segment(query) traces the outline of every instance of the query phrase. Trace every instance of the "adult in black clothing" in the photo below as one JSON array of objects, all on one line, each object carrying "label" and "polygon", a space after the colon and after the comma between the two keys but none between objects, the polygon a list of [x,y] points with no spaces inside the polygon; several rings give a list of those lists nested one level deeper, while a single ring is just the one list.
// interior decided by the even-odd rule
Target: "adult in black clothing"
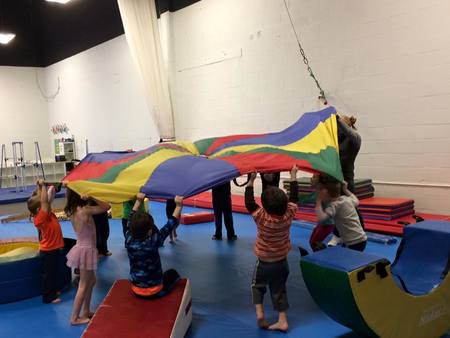
[{"label": "adult in black clothing", "polygon": [[[356,120],[354,116],[349,117],[345,115],[336,115],[337,120],[337,124],[339,148],[340,161],[344,179],[347,183],[347,189],[355,195],[354,174],[354,164],[361,146],[361,137],[356,130],[355,126]],[[335,235],[328,244],[331,245],[335,245],[340,242],[339,233],[335,227],[333,234]],[[357,207],[356,209],[360,220],[360,225],[364,228],[364,221]]]},{"label": "adult in black clothing", "polygon": [[340,161],[344,179],[348,185],[348,190],[355,194],[354,177],[354,164],[361,146],[361,138],[354,125],[356,121],[355,117],[350,117],[343,115],[341,116],[337,115],[337,123],[338,135],[339,149]]},{"label": "adult in black clothing", "polygon": [[273,186],[279,188],[280,176],[280,172],[275,172],[277,173],[260,173],[261,180],[262,184],[262,191],[263,191],[269,186]]},{"label": "adult in black clothing", "polygon": [[110,256],[111,252],[108,250],[107,243],[109,236],[110,231],[108,214],[109,213],[105,212],[104,213],[93,215],[93,217],[96,229],[96,234],[97,246],[98,254],[104,256]]},{"label": "adult in black clothing", "polygon": [[216,228],[214,236],[211,238],[214,240],[222,240],[222,213],[223,215],[224,221],[227,232],[227,238],[230,240],[236,240],[237,238],[234,230],[233,221],[232,211],[231,190],[231,182],[225,183],[212,189],[212,199],[215,218],[215,224]]}]

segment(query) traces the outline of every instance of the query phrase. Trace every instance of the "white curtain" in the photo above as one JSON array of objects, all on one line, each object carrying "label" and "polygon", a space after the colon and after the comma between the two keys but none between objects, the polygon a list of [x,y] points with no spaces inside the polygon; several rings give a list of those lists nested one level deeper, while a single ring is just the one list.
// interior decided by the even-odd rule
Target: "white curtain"
[{"label": "white curtain", "polygon": [[169,92],[168,75],[164,63],[156,11],[155,0],[117,0],[119,7],[127,41],[131,52],[132,57],[138,69],[144,84],[147,102],[152,115],[159,131],[161,138],[174,138],[175,134],[171,101]]}]

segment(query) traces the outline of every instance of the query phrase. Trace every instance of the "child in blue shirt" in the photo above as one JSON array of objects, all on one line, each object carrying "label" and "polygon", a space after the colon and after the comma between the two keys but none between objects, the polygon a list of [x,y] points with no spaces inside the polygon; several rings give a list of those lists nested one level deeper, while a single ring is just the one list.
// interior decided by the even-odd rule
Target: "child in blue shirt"
[{"label": "child in blue shirt", "polygon": [[159,230],[154,223],[153,217],[146,212],[138,211],[145,197],[144,193],[138,193],[136,201],[130,214],[127,231],[125,235],[125,246],[127,250],[130,263],[130,273],[131,289],[136,296],[146,298],[154,298],[163,296],[168,293],[180,278],[179,274],[175,270],[171,269],[163,273],[158,249],[163,246],[164,241],[174,229],[178,226],[182,208],[182,203],[183,199],[180,195],[175,197],[175,209],[172,215],[168,220],[166,225]]}]

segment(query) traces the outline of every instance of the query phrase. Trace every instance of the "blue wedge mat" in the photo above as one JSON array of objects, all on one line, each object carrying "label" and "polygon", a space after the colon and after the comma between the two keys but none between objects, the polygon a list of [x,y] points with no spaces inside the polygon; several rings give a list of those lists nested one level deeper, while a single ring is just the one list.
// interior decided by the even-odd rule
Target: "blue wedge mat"
[{"label": "blue wedge mat", "polygon": [[397,277],[396,282],[408,292],[415,295],[421,295],[428,294],[435,287],[439,285],[448,272],[450,257],[450,222],[436,221],[424,221],[405,227],[402,241],[399,248],[396,261],[392,265],[392,274]]}]

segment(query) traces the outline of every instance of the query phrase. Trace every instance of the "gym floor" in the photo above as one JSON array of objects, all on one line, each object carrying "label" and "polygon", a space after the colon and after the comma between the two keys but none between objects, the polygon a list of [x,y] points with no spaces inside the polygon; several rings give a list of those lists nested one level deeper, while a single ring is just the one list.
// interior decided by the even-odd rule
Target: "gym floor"
[{"label": "gym floor", "polygon": [[[239,239],[235,242],[210,240],[214,230],[213,223],[190,225],[179,225],[177,242],[172,244],[167,241],[165,247],[160,249],[163,269],[174,268],[182,275],[189,278],[192,286],[193,306],[193,323],[186,337],[191,338],[229,337],[260,338],[277,336],[288,337],[309,337],[322,338],[339,337],[343,338],[358,337],[355,333],[327,317],[315,304],[307,290],[300,273],[298,246],[308,248],[308,241],[311,231],[299,226],[293,226],[291,233],[292,249],[289,255],[290,273],[287,286],[290,306],[288,313],[290,329],[287,334],[269,332],[257,329],[255,325],[254,309],[251,300],[250,286],[255,260],[252,249],[255,238],[256,227],[250,215],[234,213],[234,223]],[[75,285],[62,295],[62,303],[55,305],[43,305],[39,297],[13,303],[0,305],[0,337],[16,338],[23,337],[80,337],[85,327],[70,327],[69,320],[73,301],[76,289]],[[115,280],[128,277],[129,267],[127,255],[123,245],[122,229],[120,220],[110,220],[111,233],[109,240],[109,248],[113,255],[100,261],[97,273],[97,284],[94,290],[93,301],[93,310],[99,305]],[[0,238],[20,237],[34,235],[36,231],[33,225],[27,222],[0,224]],[[386,245],[369,242],[366,252],[383,256],[393,260],[398,244]],[[150,209],[158,225],[163,225],[165,221],[165,204],[152,201]],[[276,313],[272,310],[270,297],[266,297],[265,302],[266,313],[270,323],[276,319]],[[70,222],[62,222],[64,237],[75,237]],[[201,210],[187,207],[184,212]]]}]

